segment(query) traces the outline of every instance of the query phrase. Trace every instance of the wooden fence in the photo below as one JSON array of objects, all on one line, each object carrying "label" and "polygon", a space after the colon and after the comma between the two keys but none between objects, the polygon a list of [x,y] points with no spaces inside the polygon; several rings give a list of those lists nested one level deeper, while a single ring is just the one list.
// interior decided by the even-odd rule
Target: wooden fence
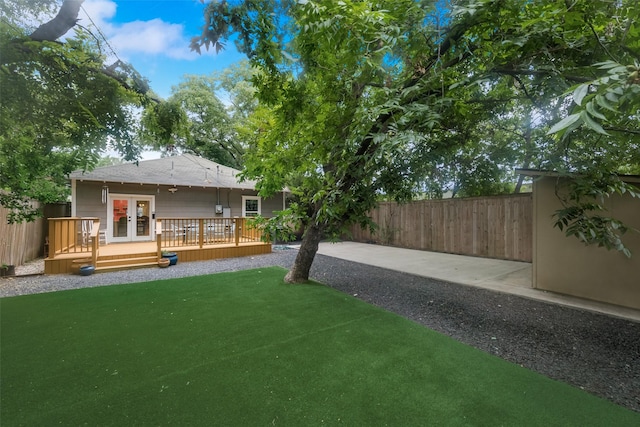
[{"label": "wooden fence", "polygon": [[379,228],[373,233],[362,229],[357,225],[351,228],[353,241],[376,243],[406,248],[492,258],[532,262],[532,217],[533,213],[531,193],[515,195],[458,199],[431,200],[417,201],[406,204],[383,202],[369,215]]},{"label": "wooden fence", "polygon": [[35,259],[42,255],[44,246],[44,218],[39,218],[33,222],[28,223],[8,224],[7,217],[9,211],[0,206],[0,265],[21,265],[28,261]]}]

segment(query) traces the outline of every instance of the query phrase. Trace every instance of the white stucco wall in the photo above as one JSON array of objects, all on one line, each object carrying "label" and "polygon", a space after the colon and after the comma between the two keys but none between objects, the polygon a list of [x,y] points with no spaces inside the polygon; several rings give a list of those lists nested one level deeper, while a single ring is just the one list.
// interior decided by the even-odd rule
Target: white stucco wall
[{"label": "white stucco wall", "polygon": [[[566,237],[564,233],[553,227],[554,220],[553,215],[556,210],[561,208],[561,204],[555,194],[556,178],[550,177],[540,177],[535,181],[533,190],[534,208],[533,286],[536,288],[632,308],[640,309],[640,233],[629,231],[623,238],[625,245],[632,251],[632,259],[617,251],[611,251],[595,246],[586,246],[574,237]],[[609,211],[604,214],[621,220],[630,227],[640,230],[640,200],[627,195],[610,197],[606,205]]]}]

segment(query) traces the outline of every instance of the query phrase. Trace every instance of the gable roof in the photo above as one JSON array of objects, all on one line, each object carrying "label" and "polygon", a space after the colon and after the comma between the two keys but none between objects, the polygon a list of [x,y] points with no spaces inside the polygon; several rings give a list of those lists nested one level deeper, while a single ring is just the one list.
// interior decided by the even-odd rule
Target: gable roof
[{"label": "gable roof", "polygon": [[240,171],[191,154],[184,154],[177,156],[167,157],[158,159],[141,161],[137,164],[131,163],[100,167],[90,171],[74,171],[69,176],[71,180],[146,184],[151,184],[177,186],[191,186],[215,188],[255,189],[256,182],[248,180],[240,183],[237,177]]}]

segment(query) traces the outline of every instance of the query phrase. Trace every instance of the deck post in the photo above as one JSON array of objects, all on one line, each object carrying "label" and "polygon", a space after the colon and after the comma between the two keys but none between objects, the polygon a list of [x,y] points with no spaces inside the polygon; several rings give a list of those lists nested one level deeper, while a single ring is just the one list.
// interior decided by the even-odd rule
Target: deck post
[{"label": "deck post", "polygon": [[204,240],[204,220],[203,218],[199,218],[198,223],[198,234],[199,246],[201,250],[203,248]]},{"label": "deck post", "polygon": [[156,220],[156,225],[155,229],[156,233],[157,255],[158,260],[160,260],[162,256],[162,222],[161,218]]},{"label": "deck post", "polygon": [[241,233],[241,229],[244,225],[243,219],[241,218],[236,218],[235,220],[236,224],[235,229],[235,246],[239,246],[239,242]]},{"label": "deck post", "polygon": [[48,257],[52,259],[56,257],[55,256],[57,251],[56,242],[57,244],[56,238],[56,234],[57,222],[53,219],[49,219],[49,235],[48,237],[49,245]]},{"label": "deck post", "polygon": [[91,248],[91,254],[92,264],[94,268],[97,267],[97,263],[99,248],[99,235],[100,219],[93,219],[92,227],[90,232]]}]

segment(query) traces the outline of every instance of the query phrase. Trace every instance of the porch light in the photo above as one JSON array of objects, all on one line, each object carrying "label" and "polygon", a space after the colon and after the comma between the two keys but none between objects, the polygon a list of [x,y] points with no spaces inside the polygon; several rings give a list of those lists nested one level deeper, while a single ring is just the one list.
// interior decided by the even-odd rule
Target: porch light
[{"label": "porch light", "polygon": [[106,204],[108,200],[109,190],[108,186],[105,183],[102,187],[102,204]]},{"label": "porch light", "polygon": [[167,190],[173,194],[178,190],[178,189],[174,187],[172,187]]}]

